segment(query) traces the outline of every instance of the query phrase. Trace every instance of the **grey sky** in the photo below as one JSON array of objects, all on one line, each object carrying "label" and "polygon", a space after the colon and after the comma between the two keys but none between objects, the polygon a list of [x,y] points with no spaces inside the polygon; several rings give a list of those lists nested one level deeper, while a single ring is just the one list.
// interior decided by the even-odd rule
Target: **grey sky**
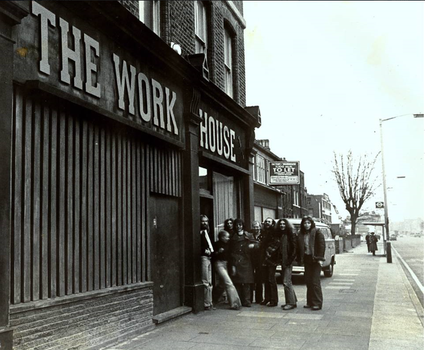
[{"label": "grey sky", "polygon": [[[260,105],[263,125],[256,132],[257,139],[268,138],[273,152],[289,160],[299,160],[306,175],[306,185],[309,192],[314,194],[327,193],[343,217],[349,215],[340,199],[337,187],[330,172],[334,150],[344,154],[350,149],[357,155],[368,153],[372,157],[380,151],[379,120],[403,114],[423,113],[424,105],[424,2],[362,1],[355,2],[259,1],[244,1],[244,16],[248,24],[245,32],[247,87],[247,105]],[[409,218],[423,217],[424,171],[424,121],[408,115],[384,123],[384,142],[390,217],[393,221]],[[374,210],[375,201],[383,201],[382,186],[364,208]],[[381,162],[379,157],[375,174],[381,183]],[[406,179],[397,179],[402,174]]]}]

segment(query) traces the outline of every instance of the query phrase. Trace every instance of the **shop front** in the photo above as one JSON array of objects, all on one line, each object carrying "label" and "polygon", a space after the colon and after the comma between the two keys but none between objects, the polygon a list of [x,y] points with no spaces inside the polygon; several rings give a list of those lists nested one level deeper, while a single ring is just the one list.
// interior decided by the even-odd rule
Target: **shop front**
[{"label": "shop front", "polygon": [[253,219],[253,199],[251,150],[258,119],[201,76],[197,69],[175,52],[117,2],[47,2],[21,1],[0,3],[1,28],[0,45],[3,58],[0,67],[3,87],[0,91],[0,150],[3,166],[0,179],[0,347],[20,349],[43,347],[52,348],[66,341],[68,347],[100,347],[152,329],[154,318],[186,305],[195,312],[203,309],[203,295],[200,275],[199,218],[201,211],[209,216],[213,224],[212,240],[226,217],[240,217],[248,223]]},{"label": "shop front", "polygon": [[[2,138],[0,144],[3,163],[1,190],[0,338],[0,348],[19,348],[54,347],[66,340],[68,346],[89,348],[107,344],[152,329],[154,316],[182,306],[184,301],[183,188],[183,159],[186,130],[184,112],[187,96],[184,76],[192,74],[193,68],[116,2],[44,2],[23,1],[1,3],[1,44],[3,59],[0,68],[3,86],[0,94]],[[131,28],[136,35],[128,34]]]}]

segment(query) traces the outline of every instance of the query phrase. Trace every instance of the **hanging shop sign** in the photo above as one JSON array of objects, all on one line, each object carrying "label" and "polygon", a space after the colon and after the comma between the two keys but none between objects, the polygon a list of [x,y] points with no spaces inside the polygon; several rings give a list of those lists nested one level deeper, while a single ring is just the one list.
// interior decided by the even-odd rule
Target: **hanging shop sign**
[{"label": "hanging shop sign", "polygon": [[[128,46],[115,42],[86,23],[63,11],[53,3],[47,8],[37,2],[31,1],[31,16],[25,20],[30,22],[26,28],[34,27],[19,35],[17,55],[25,56],[25,61],[18,61],[18,68],[24,80],[37,80],[45,82],[96,106],[126,120],[131,125],[146,128],[178,141],[183,141],[183,90],[178,81],[172,81],[166,74],[155,68],[151,58],[147,60],[141,49],[138,55],[122,48]],[[33,58],[37,71],[37,76],[27,68],[19,65],[28,64],[28,58]],[[36,54],[29,55],[25,48],[36,48]]]},{"label": "hanging shop sign", "polygon": [[269,185],[300,185],[300,170],[299,161],[291,161],[293,162],[285,161],[281,161],[277,162],[270,162],[270,180]]}]

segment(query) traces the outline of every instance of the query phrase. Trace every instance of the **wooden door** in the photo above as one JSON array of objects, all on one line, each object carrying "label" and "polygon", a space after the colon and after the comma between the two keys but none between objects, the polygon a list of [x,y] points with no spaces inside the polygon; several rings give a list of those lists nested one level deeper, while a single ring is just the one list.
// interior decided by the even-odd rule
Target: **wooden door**
[{"label": "wooden door", "polygon": [[160,314],[178,307],[182,305],[182,287],[183,244],[179,208],[180,200],[174,197],[158,195],[154,195],[150,197],[151,238],[152,246],[152,279],[154,283],[153,294],[154,292],[154,315]]}]

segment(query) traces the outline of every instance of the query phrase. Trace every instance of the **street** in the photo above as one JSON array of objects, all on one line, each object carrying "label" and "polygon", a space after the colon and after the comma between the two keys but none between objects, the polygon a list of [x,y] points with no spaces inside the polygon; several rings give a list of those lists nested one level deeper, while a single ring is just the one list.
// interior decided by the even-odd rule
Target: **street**
[{"label": "street", "polygon": [[[398,237],[397,241],[391,241],[393,246],[410,268],[416,276],[422,286],[423,291],[424,279],[424,236],[418,237],[404,236],[402,237]],[[423,292],[417,285],[414,280],[407,271],[403,264],[400,264],[403,266],[407,276],[411,284],[423,306],[424,304],[424,297]],[[395,257],[393,253],[393,260]]]}]

